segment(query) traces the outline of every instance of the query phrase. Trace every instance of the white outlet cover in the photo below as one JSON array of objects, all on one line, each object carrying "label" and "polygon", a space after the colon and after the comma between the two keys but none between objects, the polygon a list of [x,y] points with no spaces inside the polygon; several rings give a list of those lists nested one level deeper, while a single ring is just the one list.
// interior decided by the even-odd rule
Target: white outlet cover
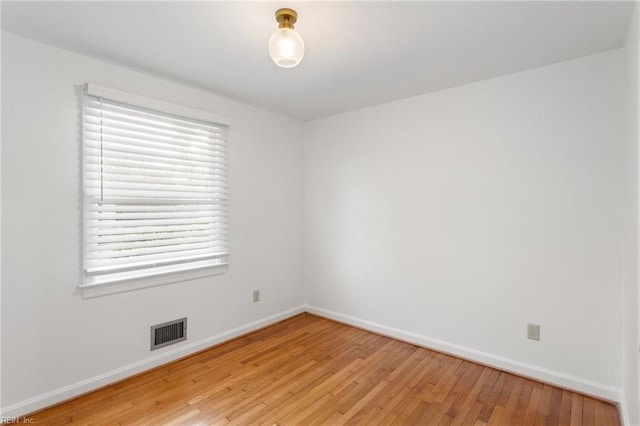
[{"label": "white outlet cover", "polygon": [[527,338],[533,340],[539,341],[540,339],[540,326],[536,324],[532,324],[530,322],[527,326]]}]

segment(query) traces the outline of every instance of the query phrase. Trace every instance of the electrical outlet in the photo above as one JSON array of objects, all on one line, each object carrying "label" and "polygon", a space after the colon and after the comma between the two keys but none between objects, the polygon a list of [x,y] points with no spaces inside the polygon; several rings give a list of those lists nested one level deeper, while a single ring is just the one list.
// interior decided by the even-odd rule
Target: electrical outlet
[{"label": "electrical outlet", "polygon": [[253,302],[259,302],[260,300],[260,291],[258,290],[254,290],[253,293]]},{"label": "electrical outlet", "polygon": [[530,322],[527,326],[527,338],[533,340],[539,341],[540,339],[540,326],[536,324],[532,324]]}]

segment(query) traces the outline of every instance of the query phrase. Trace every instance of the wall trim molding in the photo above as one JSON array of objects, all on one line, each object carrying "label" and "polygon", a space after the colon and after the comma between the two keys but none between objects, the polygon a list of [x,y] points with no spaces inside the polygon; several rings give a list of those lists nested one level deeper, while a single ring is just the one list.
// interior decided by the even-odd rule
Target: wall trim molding
[{"label": "wall trim molding", "polygon": [[304,306],[299,306],[223,332],[207,338],[175,347],[164,352],[87,379],[62,387],[0,409],[1,417],[20,417],[90,392],[154,368],[192,355],[208,348],[273,324],[301,313],[305,312]]},{"label": "wall trim molding", "polygon": [[441,352],[504,371],[570,390],[575,391],[614,403],[618,406],[623,417],[626,413],[621,390],[615,387],[599,383],[578,377],[500,356],[438,339],[386,326],[376,323],[324,309],[310,305],[306,305],[306,312],[392,338]]}]

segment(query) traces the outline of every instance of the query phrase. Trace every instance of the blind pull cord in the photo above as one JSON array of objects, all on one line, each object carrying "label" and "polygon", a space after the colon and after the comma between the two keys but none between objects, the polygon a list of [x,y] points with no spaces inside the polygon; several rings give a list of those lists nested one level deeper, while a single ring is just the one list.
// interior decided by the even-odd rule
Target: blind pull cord
[{"label": "blind pull cord", "polygon": [[100,97],[100,151],[100,199],[102,203],[104,200],[103,194],[104,190],[104,186],[103,181],[104,181],[103,172],[103,99],[104,98]]}]

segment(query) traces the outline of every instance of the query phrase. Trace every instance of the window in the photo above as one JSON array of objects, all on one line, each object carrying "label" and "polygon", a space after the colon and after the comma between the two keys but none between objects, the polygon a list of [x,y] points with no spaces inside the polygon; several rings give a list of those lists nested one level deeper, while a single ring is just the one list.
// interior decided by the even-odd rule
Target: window
[{"label": "window", "polygon": [[228,242],[226,126],[218,118],[205,113],[86,84],[83,102],[83,279],[82,289],[92,291],[115,284],[142,287],[185,279],[185,273],[204,275],[222,272],[228,261],[229,251]]}]

